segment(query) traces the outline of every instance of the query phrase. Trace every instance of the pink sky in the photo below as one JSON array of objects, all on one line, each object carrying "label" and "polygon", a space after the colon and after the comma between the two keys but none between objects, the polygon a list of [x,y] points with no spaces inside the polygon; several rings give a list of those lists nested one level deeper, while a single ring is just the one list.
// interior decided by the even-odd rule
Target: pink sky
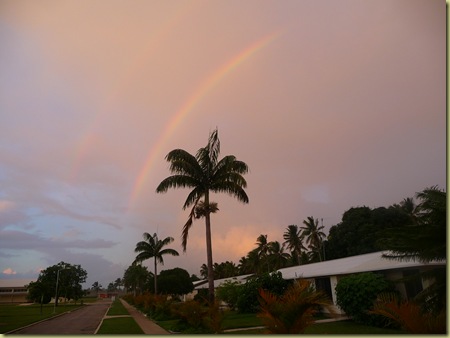
[{"label": "pink sky", "polygon": [[[289,224],[300,224],[309,216],[323,218],[326,229],[340,222],[342,214],[351,207],[366,205],[370,207],[388,206],[433,185],[446,187],[446,2],[434,0],[360,0],[204,1],[3,1],[0,5],[0,197],[0,269],[4,278],[36,278],[38,269],[64,261],[80,265],[88,271],[88,286],[97,281],[106,285],[120,277],[134,259],[134,248],[144,232],[175,237],[172,247],[182,253],[180,235],[189,211],[181,210],[188,191],[171,191],[163,195],[155,194],[156,185],[170,173],[163,156],[176,147],[193,153],[206,144],[209,132],[218,126],[223,155],[233,154],[249,165],[248,184],[249,205],[243,205],[225,195],[214,196],[221,211],[212,217],[214,262],[237,261],[252,249],[260,233],[281,242],[283,232]],[[190,235],[187,252],[179,257],[166,257],[163,269],[181,267],[196,275],[205,260],[204,222],[196,222]]]}]

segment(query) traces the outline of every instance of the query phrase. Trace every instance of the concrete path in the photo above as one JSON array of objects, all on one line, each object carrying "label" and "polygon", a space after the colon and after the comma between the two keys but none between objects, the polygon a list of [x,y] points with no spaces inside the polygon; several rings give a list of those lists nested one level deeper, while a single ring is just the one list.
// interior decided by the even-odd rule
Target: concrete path
[{"label": "concrete path", "polygon": [[144,334],[154,334],[159,335],[166,334],[170,334],[170,333],[155,323],[140,312],[134,307],[129,304],[121,298],[120,299],[120,300],[124,306],[125,307],[136,322],[141,328],[143,330]]},{"label": "concrete path", "polygon": [[63,314],[35,324],[30,325],[21,329],[10,332],[7,334],[21,334],[25,335],[44,334],[46,335],[51,334],[71,334],[75,335],[84,334],[94,334],[102,319],[107,312],[111,304],[111,300],[99,300],[94,303],[85,306],[68,313]]}]

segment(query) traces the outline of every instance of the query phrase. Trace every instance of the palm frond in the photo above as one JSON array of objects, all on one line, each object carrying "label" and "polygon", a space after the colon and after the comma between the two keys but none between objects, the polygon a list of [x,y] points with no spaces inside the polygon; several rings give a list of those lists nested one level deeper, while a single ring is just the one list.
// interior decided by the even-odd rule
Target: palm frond
[{"label": "palm frond", "polygon": [[157,194],[158,193],[163,193],[167,192],[169,188],[191,188],[195,187],[199,185],[199,181],[194,178],[190,176],[184,175],[173,175],[166,178],[160,183],[156,189]]}]

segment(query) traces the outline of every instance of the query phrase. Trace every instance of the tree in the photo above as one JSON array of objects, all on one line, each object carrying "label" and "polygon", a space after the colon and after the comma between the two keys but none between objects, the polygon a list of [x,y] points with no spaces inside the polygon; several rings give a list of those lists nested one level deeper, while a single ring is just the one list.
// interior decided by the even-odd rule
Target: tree
[{"label": "tree", "polygon": [[182,230],[182,242],[183,250],[186,251],[188,234],[193,223],[193,219],[203,217],[205,218],[209,297],[210,305],[214,304],[214,284],[210,214],[218,210],[216,203],[210,201],[210,193],[224,192],[247,204],[249,200],[244,188],[248,185],[242,174],[248,173],[248,166],[243,162],[237,160],[235,156],[231,155],[226,156],[219,161],[220,143],[217,128],[210,134],[208,144],[204,147],[199,149],[195,156],[182,149],[173,149],[165,158],[170,164],[170,170],[173,175],[168,177],[161,182],[156,189],[156,193],[165,193],[170,188],[192,188],[183,206],[183,210],[192,206],[188,219]]},{"label": "tree", "polygon": [[273,268],[273,271],[280,269],[286,266],[291,257],[288,253],[284,252],[284,246],[282,245],[277,241],[271,241],[273,242],[269,242],[269,254],[268,259],[270,263]]},{"label": "tree", "polygon": [[313,262],[317,259],[313,259],[317,256],[319,261],[322,261],[322,253],[321,255],[322,247],[322,242],[326,235],[322,230],[324,229],[324,225],[318,226],[318,219],[314,219],[313,217],[307,217],[307,220],[304,220],[303,223],[306,226],[301,228],[303,231],[303,235],[306,239],[306,242],[309,246],[312,252]]},{"label": "tree", "polygon": [[402,227],[411,223],[411,218],[405,210],[397,205],[386,207],[381,207],[374,209],[365,206],[361,207],[353,207],[344,212],[340,223],[331,227],[329,233],[325,247],[326,259],[334,259],[358,255],[387,249],[387,245],[379,241],[384,235],[386,229]]},{"label": "tree", "polygon": [[122,280],[121,278],[117,278],[114,282],[115,283],[113,283],[116,290],[120,290],[120,288],[123,284]]},{"label": "tree", "polygon": [[306,249],[303,244],[303,235],[301,229],[296,225],[289,225],[283,235],[284,240],[285,240],[283,244],[285,244],[287,248],[291,251],[291,254],[294,265],[301,264],[301,257],[302,251]]},{"label": "tree", "polygon": [[162,266],[164,264],[163,255],[169,254],[173,256],[179,256],[179,254],[176,250],[168,248],[163,250],[163,247],[173,242],[175,240],[171,237],[167,237],[163,240],[159,240],[156,232],[152,237],[149,233],[145,232],[143,235],[144,241],[141,241],[136,244],[135,252],[139,252],[135,259],[135,263],[140,263],[150,258],[154,257],[154,291],[157,295],[157,265],[158,261]]},{"label": "tree", "polygon": [[123,282],[125,289],[129,291],[133,291],[134,296],[139,292],[141,292],[144,290],[144,286],[148,281],[151,277],[152,274],[146,269],[148,268],[138,264],[133,264],[125,270],[123,278]]},{"label": "tree", "polygon": [[158,277],[158,281],[160,286],[160,293],[175,296],[180,296],[189,293],[193,291],[194,287],[188,272],[186,270],[179,268],[173,268],[175,269],[162,270]]},{"label": "tree", "polygon": [[98,294],[98,292],[101,288],[102,290],[102,285],[98,283],[100,282],[97,281],[93,283],[91,287],[92,287],[92,290],[96,292],[97,296]]},{"label": "tree", "polygon": [[267,271],[269,274],[270,270],[270,269],[268,257],[269,251],[269,243],[267,239],[267,235],[262,234],[258,236],[257,241],[255,244],[257,245],[256,251],[260,260],[261,261],[266,263],[267,265]]},{"label": "tree", "polygon": [[249,252],[248,252],[246,256],[241,258],[239,262],[239,270],[241,274],[246,274],[257,273],[262,272],[263,268],[263,265],[259,256],[257,249],[254,249]]},{"label": "tree", "polygon": [[38,281],[34,282],[30,282],[27,289],[28,289],[27,299],[35,303],[44,304],[48,304],[51,300],[52,296],[54,296],[54,291],[50,285],[44,281]]},{"label": "tree", "polygon": [[[55,296],[55,306],[57,306],[60,295],[69,300],[72,299],[77,300],[83,296],[81,284],[85,282],[87,277],[87,272],[78,265],[73,265],[64,262],[60,262],[41,271],[36,282],[30,284],[33,301],[43,302],[47,300],[49,296]],[[58,281],[58,289],[56,286]]]},{"label": "tree", "polygon": [[[422,262],[441,261],[445,261],[446,257],[447,222],[446,221],[446,192],[441,190],[438,187],[434,186],[416,194],[420,202],[415,209],[415,219],[409,225],[387,229],[380,241],[391,253],[383,255],[390,259],[405,260],[417,260]],[[421,277],[434,280],[434,284],[427,288],[416,297],[422,300],[422,305],[430,311],[437,313],[446,308],[446,267],[436,267],[422,275]]]}]

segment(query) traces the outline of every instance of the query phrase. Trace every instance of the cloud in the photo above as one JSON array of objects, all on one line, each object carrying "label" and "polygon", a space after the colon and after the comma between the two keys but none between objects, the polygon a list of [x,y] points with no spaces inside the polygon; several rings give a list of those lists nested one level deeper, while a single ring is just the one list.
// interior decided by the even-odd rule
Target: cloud
[{"label": "cloud", "polygon": [[301,195],[303,199],[309,202],[321,203],[325,204],[330,202],[329,191],[328,187],[324,185],[315,185],[307,186],[302,189]]},{"label": "cloud", "polygon": [[24,249],[29,250],[34,250],[44,252],[48,252],[49,248],[56,249],[94,249],[111,248],[118,244],[115,242],[102,239],[88,239],[62,240],[58,238],[47,238],[21,231],[11,230],[4,230],[0,232],[0,246],[4,249],[20,250]]},{"label": "cloud", "polygon": [[7,268],[3,270],[3,274],[8,275],[15,275],[18,273],[11,268]]}]

